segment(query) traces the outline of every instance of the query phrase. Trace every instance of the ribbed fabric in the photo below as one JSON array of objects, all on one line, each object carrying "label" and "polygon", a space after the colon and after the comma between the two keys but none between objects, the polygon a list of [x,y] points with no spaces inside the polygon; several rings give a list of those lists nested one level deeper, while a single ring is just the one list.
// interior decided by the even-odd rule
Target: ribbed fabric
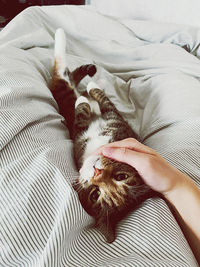
[{"label": "ribbed fabric", "polygon": [[[181,230],[165,202],[160,199],[151,199],[147,201],[118,225],[116,241],[111,244],[105,243],[104,237],[92,227],[92,218],[82,209],[76,193],[72,187],[72,183],[78,176],[73,160],[72,145],[68,131],[62,122],[63,118],[59,115],[57,106],[48,88],[50,83],[53,58],[53,36],[56,28],[63,27],[67,36],[68,46],[66,51],[68,64],[71,69],[79,65],[94,62],[98,65],[98,77],[104,85],[106,93],[140,136],[142,141],[157,150],[173,165],[189,175],[200,186],[199,167],[200,141],[200,116],[199,101],[200,97],[199,72],[200,67],[197,58],[182,49],[184,27],[176,28],[176,34],[162,30],[162,25],[157,25],[157,32],[145,26],[143,22],[131,22],[132,24],[106,17],[84,7],[57,6],[57,7],[30,8],[23,12],[0,33],[0,267],[142,267],[154,266],[159,267],[193,267],[198,266],[190,248]],[[191,49],[200,36],[196,29],[196,35],[191,37],[190,42]],[[157,44],[148,40],[152,36],[157,36]],[[138,39],[133,31],[136,23],[138,32]],[[87,85],[87,77],[80,86]],[[173,46],[168,42],[178,43]]]}]

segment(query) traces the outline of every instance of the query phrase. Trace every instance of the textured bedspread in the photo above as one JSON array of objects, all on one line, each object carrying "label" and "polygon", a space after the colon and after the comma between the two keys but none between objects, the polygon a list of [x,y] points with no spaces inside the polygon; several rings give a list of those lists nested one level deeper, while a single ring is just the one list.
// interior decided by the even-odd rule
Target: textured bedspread
[{"label": "textured bedspread", "polygon": [[[78,198],[71,185],[78,175],[73,161],[72,146],[68,131],[62,122],[63,118],[58,112],[58,107],[48,88],[51,80],[53,57],[54,33],[57,28],[62,27],[66,33],[68,45],[66,55],[70,70],[84,63],[95,63],[99,69],[96,78],[107,94],[140,137],[142,142],[156,150],[173,165],[187,174],[200,186],[200,66],[199,57],[200,30],[185,26],[130,20],[121,20],[101,15],[85,7],[52,6],[52,7],[33,7],[26,10],[15,18],[0,34],[0,266],[19,267],[50,267],[84,267],[173,266],[180,267],[187,266],[194,267],[198,265],[182,232],[165,202],[160,199],[148,200],[138,209],[121,222],[117,229],[117,238],[113,244],[105,243],[104,238],[91,226],[92,220],[81,207]],[[80,83],[83,88],[87,83],[87,77]]]}]

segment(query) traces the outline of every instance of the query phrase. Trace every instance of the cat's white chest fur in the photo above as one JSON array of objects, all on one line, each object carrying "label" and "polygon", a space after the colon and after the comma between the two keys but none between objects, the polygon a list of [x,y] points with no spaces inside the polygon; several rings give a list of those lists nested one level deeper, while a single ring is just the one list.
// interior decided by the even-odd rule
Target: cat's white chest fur
[{"label": "cat's white chest fur", "polygon": [[83,137],[87,139],[88,139],[84,155],[84,160],[92,153],[101,146],[106,144],[109,143],[110,140],[112,136],[103,135],[101,134],[103,129],[106,127],[106,122],[104,119],[100,118],[98,118],[98,119],[91,123],[87,131],[85,131]]}]

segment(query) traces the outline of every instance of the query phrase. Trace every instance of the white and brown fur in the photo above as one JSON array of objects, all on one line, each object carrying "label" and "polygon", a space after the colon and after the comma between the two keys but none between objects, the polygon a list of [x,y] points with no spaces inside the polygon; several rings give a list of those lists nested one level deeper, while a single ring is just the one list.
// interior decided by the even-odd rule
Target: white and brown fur
[{"label": "white and brown fur", "polygon": [[72,72],[66,68],[65,55],[66,41],[63,29],[57,29],[55,37],[55,58],[53,76],[51,91],[58,104],[61,113],[64,117],[74,143],[74,158],[80,174],[79,179],[74,183],[74,187],[78,194],[81,203],[83,207],[90,215],[94,217],[96,227],[103,233],[106,238],[107,242],[113,242],[115,238],[115,230],[117,223],[146,199],[155,195],[155,192],[145,185],[136,170],[132,167],[124,163],[114,161],[105,157],[93,154],[96,149],[105,144],[131,137],[138,138],[133,131],[117,110],[111,101],[106,96],[104,92],[97,84],[92,81],[88,83],[87,89],[82,95],[78,92],[77,87],[80,81],[87,75],[91,77],[95,75],[96,71],[95,65],[90,64],[81,66]]}]

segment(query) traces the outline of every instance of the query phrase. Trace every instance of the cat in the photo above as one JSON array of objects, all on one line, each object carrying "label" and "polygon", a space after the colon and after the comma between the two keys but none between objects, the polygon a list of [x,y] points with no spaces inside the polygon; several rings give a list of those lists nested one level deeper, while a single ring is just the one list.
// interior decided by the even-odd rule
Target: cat
[{"label": "cat", "polygon": [[107,243],[112,243],[115,239],[115,235],[117,223],[125,217],[129,212],[134,210],[144,201],[148,198],[155,196],[156,192],[146,185],[136,170],[132,167],[124,163],[118,162],[102,156],[96,155],[93,152],[101,146],[108,143],[131,137],[138,138],[128,123],[122,117],[112,102],[107,97],[98,84],[91,80],[87,85],[87,89],[81,95],[77,89],[79,82],[87,75],[93,77],[97,71],[96,66],[91,64],[83,65],[71,72],[66,68],[65,55],[66,41],[63,29],[57,29],[55,36],[54,66],[51,91],[58,104],[60,113],[64,116],[72,139],[74,143],[74,157],[76,165],[80,175],[78,179],[73,185],[78,194],[79,199],[83,207],[89,215],[93,216],[95,220],[95,227],[105,236]]}]

